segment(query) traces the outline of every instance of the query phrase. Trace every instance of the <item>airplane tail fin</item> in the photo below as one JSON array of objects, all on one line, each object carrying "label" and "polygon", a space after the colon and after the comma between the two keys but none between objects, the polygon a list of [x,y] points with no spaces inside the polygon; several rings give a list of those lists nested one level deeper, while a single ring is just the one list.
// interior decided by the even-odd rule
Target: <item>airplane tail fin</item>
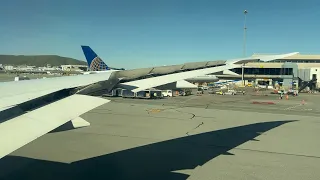
[{"label": "airplane tail fin", "polygon": [[99,56],[88,46],[81,46],[83,52],[86,58],[88,65],[90,71],[104,71],[109,69],[109,68]]}]

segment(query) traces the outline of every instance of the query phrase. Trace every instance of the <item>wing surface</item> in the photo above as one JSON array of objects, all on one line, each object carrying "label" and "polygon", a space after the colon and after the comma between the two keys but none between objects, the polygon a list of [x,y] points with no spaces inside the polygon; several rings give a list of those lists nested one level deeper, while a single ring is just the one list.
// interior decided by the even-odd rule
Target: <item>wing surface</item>
[{"label": "wing surface", "polygon": [[195,77],[197,76],[209,74],[222,71],[224,70],[231,69],[238,67],[240,67],[239,65],[231,64],[230,65],[226,65],[215,67],[214,67],[203,69],[189,71],[166,75],[155,77],[139,80],[123,83],[120,84],[123,85],[127,87],[131,87],[132,91],[136,92],[150,88],[155,87],[166,84],[186,79]]},{"label": "wing surface", "polygon": [[0,123],[0,158],[27,144],[32,141],[41,136],[53,130],[71,120],[76,118],[82,114],[88,111],[106,103],[110,101],[102,98],[76,94],[37,109],[4,122]]},{"label": "wing surface", "polygon": [[30,80],[22,81],[18,81],[6,82],[0,83],[0,110],[4,110],[8,108],[27,101],[64,89],[72,88],[89,85],[98,82],[106,80],[110,77],[111,72],[109,73],[90,74],[84,75],[68,76],[51,78]]}]

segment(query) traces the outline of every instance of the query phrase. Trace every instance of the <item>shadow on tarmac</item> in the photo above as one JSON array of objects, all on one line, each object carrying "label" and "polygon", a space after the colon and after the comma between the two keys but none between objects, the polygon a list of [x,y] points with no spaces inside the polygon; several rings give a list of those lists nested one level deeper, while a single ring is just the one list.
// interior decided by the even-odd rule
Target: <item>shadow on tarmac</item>
[{"label": "shadow on tarmac", "polygon": [[284,124],[293,121],[276,121],[274,122],[267,122],[251,124],[237,127],[208,132],[165,141],[138,147],[74,162],[69,164],[40,160],[15,156],[7,156],[0,160],[0,169],[1,167],[0,179],[6,180],[21,179],[75,179],[79,180],[88,179],[108,179],[112,180],[131,179],[150,179],[154,180],[161,179],[173,179],[178,180],[187,179],[190,175],[173,172],[178,170],[193,169],[204,164],[214,158],[220,155],[232,155],[228,151],[250,140],[254,140],[254,138],[265,132]]}]

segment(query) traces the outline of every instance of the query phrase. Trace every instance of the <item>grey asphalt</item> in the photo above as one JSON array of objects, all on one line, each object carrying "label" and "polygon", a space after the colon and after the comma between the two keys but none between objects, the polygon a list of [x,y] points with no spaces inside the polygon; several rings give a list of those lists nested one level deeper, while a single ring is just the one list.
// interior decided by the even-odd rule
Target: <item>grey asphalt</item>
[{"label": "grey asphalt", "polygon": [[[289,100],[279,100],[277,95],[261,96],[245,95],[227,96],[211,95],[206,94],[201,96],[176,97],[158,100],[146,100],[111,98],[111,102],[81,116],[91,123],[90,127],[55,133],[51,133],[41,137],[0,160],[1,173],[0,179],[145,179],[246,179],[292,179],[320,179],[320,142],[317,138],[320,134],[320,121],[318,117],[320,110],[317,106],[320,95],[301,94],[298,98],[289,96]],[[253,104],[252,101],[272,101],[276,104]]]}]

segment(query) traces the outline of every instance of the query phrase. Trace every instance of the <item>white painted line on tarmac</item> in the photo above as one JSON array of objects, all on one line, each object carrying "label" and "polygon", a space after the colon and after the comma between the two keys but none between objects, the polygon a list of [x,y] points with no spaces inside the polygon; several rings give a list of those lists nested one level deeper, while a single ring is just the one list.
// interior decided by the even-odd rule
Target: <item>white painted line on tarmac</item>
[{"label": "white painted line on tarmac", "polygon": [[283,109],[286,110],[290,110],[298,107],[302,105],[300,104],[293,106]]}]

